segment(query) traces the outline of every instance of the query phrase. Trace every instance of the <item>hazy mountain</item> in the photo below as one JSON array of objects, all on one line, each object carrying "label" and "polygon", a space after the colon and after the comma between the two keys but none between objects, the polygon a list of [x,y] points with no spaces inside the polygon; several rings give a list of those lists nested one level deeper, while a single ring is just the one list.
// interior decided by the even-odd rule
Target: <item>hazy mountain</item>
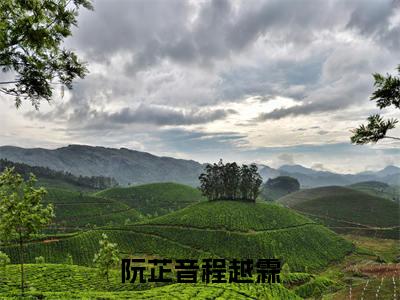
[{"label": "hazy mountain", "polygon": [[[54,170],[71,172],[73,175],[114,177],[121,185],[137,184],[157,182],[175,182],[197,186],[199,174],[203,171],[203,165],[195,161],[156,156],[145,152],[131,150],[124,148],[118,149],[77,145],[72,145],[53,150],[38,148],[30,149],[8,146],[0,147],[0,157],[11,161],[24,163],[33,166],[43,166]],[[319,171],[299,165],[285,165],[277,169],[259,164],[259,171],[264,180],[281,176],[288,176],[296,178],[300,182],[301,188],[334,185],[342,186],[364,181],[378,181],[394,185],[400,185],[400,168],[393,166],[389,166],[380,171],[372,172],[364,172],[357,174],[341,174],[325,171]]]},{"label": "hazy mountain", "polygon": [[123,148],[117,149],[79,145],[72,145],[60,148],[53,150],[44,149],[40,148],[30,149],[8,146],[0,147],[0,158],[5,158],[11,161],[25,163],[34,166],[40,166],[47,167],[54,170],[70,172],[75,175],[92,176],[100,176],[113,177],[122,185],[172,181],[192,185],[197,185],[198,177],[202,170],[202,165],[197,162],[189,160],[176,159],[168,157],[159,157],[148,153],[131,150]]},{"label": "hazy mountain", "polygon": [[[268,168],[268,172],[264,172],[262,168],[260,172],[264,179],[265,180],[279,176],[290,176],[296,178],[300,183],[302,188],[327,186],[332,185],[344,186],[350,184],[366,181],[372,181],[374,180],[393,185],[400,185],[400,168],[393,166],[388,166],[382,170],[378,171],[373,171],[363,172],[356,174],[342,174],[326,171],[319,171],[299,165],[284,165],[276,169]],[[274,176],[265,177],[263,173]]]},{"label": "hazy mountain", "polygon": [[318,171],[312,170],[314,169],[303,167],[305,166],[297,165],[283,165],[277,169],[280,170],[278,171],[289,173],[296,173],[308,175],[312,175],[318,173]]},{"label": "hazy mountain", "polygon": [[277,177],[280,176],[280,172],[277,170],[268,166],[264,165],[259,165],[259,172],[262,177],[266,182],[268,179],[272,179]]},{"label": "hazy mountain", "polygon": [[382,170],[375,173],[377,175],[381,177],[392,176],[390,175],[400,174],[400,168],[392,165],[389,165]]},{"label": "hazy mountain", "polygon": [[375,175],[380,177],[391,176],[389,175],[399,174],[400,172],[400,168],[392,165],[390,165],[379,171],[373,172],[375,171],[367,171],[359,173],[361,175]]}]

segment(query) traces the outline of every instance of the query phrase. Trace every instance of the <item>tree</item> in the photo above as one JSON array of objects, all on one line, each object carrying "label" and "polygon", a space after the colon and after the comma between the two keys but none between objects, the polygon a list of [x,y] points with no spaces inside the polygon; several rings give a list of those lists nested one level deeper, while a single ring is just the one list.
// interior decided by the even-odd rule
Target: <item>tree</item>
[{"label": "tree", "polygon": [[100,275],[105,277],[109,283],[109,273],[111,268],[116,265],[119,261],[119,252],[117,248],[117,244],[109,242],[107,235],[103,233],[102,238],[99,242],[100,246],[100,250],[94,257],[93,261],[98,269]]},{"label": "tree", "polygon": [[76,54],[72,51],[62,47],[63,40],[72,34],[72,27],[77,25],[77,19],[79,8],[93,9],[90,0],[28,0],[24,1],[18,0],[1,0],[0,5],[0,66],[3,71],[13,77],[7,80],[0,81],[0,92],[14,97],[16,106],[20,106],[23,100],[30,100],[33,106],[38,110],[41,100],[51,101],[55,83],[71,90],[73,80],[77,77],[83,78],[87,72],[85,64],[79,60]]},{"label": "tree", "polygon": [[240,177],[239,188],[241,197],[240,198],[245,201],[251,197],[250,194],[250,189],[252,178],[252,176],[250,168],[246,165],[242,165],[241,169],[240,170]]},{"label": "tree", "polygon": [[[380,140],[386,138],[400,140],[399,137],[388,136],[387,132],[395,127],[398,122],[398,119],[393,119],[384,120],[378,113],[367,117],[367,125],[362,124],[357,128],[352,130],[353,135],[351,138],[351,142],[355,144],[359,144],[376,143]],[[376,105],[381,109],[391,106],[393,106],[398,109],[400,108],[400,77],[394,76],[387,74],[386,77],[380,74],[376,73],[373,76],[375,81],[374,85],[376,89],[373,93],[370,99],[376,101]],[[400,64],[397,69],[400,76]]]},{"label": "tree", "polygon": [[238,185],[239,187],[240,177],[240,168],[235,162],[231,163],[227,163],[225,167],[224,176],[224,185],[226,186],[225,191],[226,189],[226,198],[228,199],[237,200],[239,196],[238,194],[239,190]]},{"label": "tree", "polygon": [[21,175],[15,172],[13,168],[7,168],[0,176],[0,235],[7,240],[18,242],[19,248],[21,271],[21,291],[24,295],[24,244],[33,236],[38,233],[44,227],[50,224],[51,220],[54,216],[53,207],[50,203],[45,208],[41,202],[43,197],[46,193],[45,188],[35,188],[36,179],[33,173],[26,182]]},{"label": "tree", "polygon": [[259,189],[262,182],[261,176],[259,175],[257,166],[253,164],[249,166],[243,164],[240,168],[235,162],[224,164],[221,159],[218,164],[207,164],[205,167],[205,173],[203,173],[199,176],[200,184],[200,189],[203,195],[207,197],[210,201],[219,200],[230,200],[255,201],[259,193]]},{"label": "tree", "polygon": [[258,196],[260,191],[260,187],[263,181],[261,176],[258,172],[258,168],[255,164],[251,164],[250,166],[251,182],[249,190],[250,188],[250,195],[251,193],[250,201],[251,199],[254,203],[255,202]]}]

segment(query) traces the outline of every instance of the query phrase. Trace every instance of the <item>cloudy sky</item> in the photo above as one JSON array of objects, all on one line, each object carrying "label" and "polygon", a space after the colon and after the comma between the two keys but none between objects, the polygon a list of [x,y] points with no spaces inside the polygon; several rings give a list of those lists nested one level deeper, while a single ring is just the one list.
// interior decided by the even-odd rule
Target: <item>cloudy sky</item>
[{"label": "cloudy sky", "polygon": [[[79,28],[74,29],[74,35],[66,41],[66,45],[75,50],[88,64],[91,73],[83,80],[76,81],[73,91],[55,97],[51,105],[43,104],[37,112],[27,102],[17,111],[9,98],[0,97],[2,127],[0,131],[0,144],[27,147],[43,147],[54,148],[71,144],[83,144],[130,148],[160,155],[188,158],[204,162],[220,159],[264,163],[274,167],[289,163],[342,172],[355,172],[367,169],[377,169],[400,161],[400,144],[389,140],[370,146],[356,146],[349,143],[350,130],[363,122],[368,115],[379,111],[368,98],[373,90],[372,72],[393,73],[400,62],[400,0],[382,0],[336,1],[328,0],[206,1],[98,0],[94,2],[95,11],[80,11]],[[390,108],[381,112],[386,117],[399,117],[399,113]],[[395,129],[390,134],[400,136],[400,129]]]}]

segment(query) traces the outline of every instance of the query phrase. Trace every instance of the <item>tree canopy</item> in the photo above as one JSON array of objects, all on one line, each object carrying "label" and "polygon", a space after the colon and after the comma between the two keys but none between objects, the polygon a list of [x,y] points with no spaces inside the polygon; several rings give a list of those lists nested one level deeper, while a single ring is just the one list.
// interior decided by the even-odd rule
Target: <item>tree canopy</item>
[{"label": "tree canopy", "polygon": [[0,5],[0,68],[5,74],[0,81],[0,92],[14,97],[16,106],[20,106],[23,100],[29,100],[35,108],[39,108],[41,100],[51,101],[55,83],[71,90],[73,80],[78,77],[83,78],[88,71],[84,63],[80,61],[74,52],[62,46],[64,39],[72,34],[72,27],[77,25],[77,19],[79,8],[93,9],[90,0],[1,0]]},{"label": "tree canopy", "polygon": [[99,252],[95,254],[93,261],[98,269],[99,275],[105,276],[108,283],[109,279],[109,273],[111,268],[116,265],[119,261],[119,252],[117,248],[117,244],[109,242],[107,235],[103,233],[102,238],[99,242],[100,248]]},{"label": "tree canopy", "polygon": [[221,159],[218,164],[207,164],[205,168],[205,173],[202,173],[199,178],[200,182],[200,189],[204,195],[211,201],[218,200],[237,200],[254,202],[259,194],[259,190],[262,180],[257,167],[255,164],[238,166],[236,162],[224,164]]},{"label": "tree canopy", "polygon": [[[388,136],[387,132],[395,127],[399,120],[393,118],[385,120],[383,118],[380,114],[373,114],[367,118],[367,125],[362,124],[357,128],[352,131],[353,135],[351,138],[351,142],[355,144],[359,144],[376,143],[380,140],[386,138],[400,140],[399,137]],[[400,77],[388,74],[386,76],[376,73],[373,76],[375,81],[374,86],[376,88],[369,100],[376,101],[377,108],[381,109],[392,106],[398,110],[400,107]],[[397,68],[398,73],[400,76],[400,64]]]}]

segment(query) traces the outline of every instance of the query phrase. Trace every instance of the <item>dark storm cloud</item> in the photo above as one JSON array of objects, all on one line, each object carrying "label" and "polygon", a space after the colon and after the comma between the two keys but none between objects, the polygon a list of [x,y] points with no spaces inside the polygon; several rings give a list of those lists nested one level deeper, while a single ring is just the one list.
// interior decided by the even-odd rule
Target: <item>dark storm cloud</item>
[{"label": "dark storm cloud", "polygon": [[[85,103],[79,106],[80,107],[67,105],[62,106],[57,110],[56,114],[62,116],[69,122],[71,126],[78,126],[78,128],[88,130],[96,130],[115,129],[122,128],[123,125],[136,124],[148,124],[160,126],[175,125],[183,125],[204,124],[218,120],[225,119],[227,116],[238,113],[231,109],[178,110],[170,107],[150,106],[142,103],[138,108],[134,109],[126,107],[116,112],[108,112],[94,109]],[[54,112],[40,115],[44,119],[52,119],[56,113]],[[30,112],[29,115],[38,114],[35,112]]]},{"label": "dark storm cloud", "polygon": [[390,27],[389,19],[394,13],[400,9],[400,0],[392,0],[390,1],[371,1],[366,5],[358,5],[356,9],[352,11],[350,18],[347,24],[348,28],[357,30],[361,34],[365,36],[370,37],[378,41],[383,45],[394,50],[398,49],[400,45],[400,26]]},{"label": "dark storm cloud", "polygon": [[148,123],[158,125],[183,125],[202,124],[225,118],[230,114],[235,114],[235,110],[225,110],[221,109],[211,110],[193,110],[185,111],[164,107],[150,106],[142,104],[137,109],[133,110],[129,108],[125,108],[115,113],[104,114],[100,117],[107,121],[124,124],[142,123],[147,124]]},{"label": "dark storm cloud", "polygon": [[[200,68],[213,66],[218,61],[234,61],[236,56],[253,46],[256,41],[262,40],[266,49],[271,46],[292,47],[293,53],[277,58],[268,58],[260,63],[248,65],[234,64],[228,68],[217,68],[208,72],[217,72],[220,79],[214,84],[210,79],[209,86],[202,87],[203,81],[193,83],[197,88],[181,86],[174,95],[165,97],[158,95],[156,102],[171,105],[182,101],[178,94],[187,95],[187,100],[193,109],[201,103],[206,105],[227,101],[241,101],[244,97],[260,95],[268,100],[278,96],[293,98],[302,105],[285,109],[279,109],[267,114],[262,114],[256,121],[281,118],[286,116],[338,110],[365,100],[370,89],[370,77],[364,77],[361,83],[358,74],[368,74],[381,68],[386,70],[388,62],[382,58],[394,51],[392,46],[399,42],[399,26],[390,26],[390,19],[399,9],[398,0],[368,1],[320,1],[317,6],[312,0],[293,1],[281,0],[232,2],[225,0],[213,0],[201,2],[140,0],[134,1],[125,0],[113,1],[96,0],[94,12],[83,12],[79,21],[80,27],[69,42],[80,51],[87,54],[88,62],[109,63],[117,53],[123,57],[122,72],[109,75],[112,79],[103,78],[97,82],[106,84],[116,99],[123,91],[133,94],[139,92],[133,87],[129,89],[129,81],[137,81],[137,72],[142,71],[157,74],[157,67],[167,61],[188,67],[194,73]],[[341,32],[350,31],[373,41],[385,50],[380,53],[382,59],[368,57],[368,51],[352,53],[352,46],[336,49],[324,44],[320,34]],[[172,90],[163,91],[162,82],[145,81],[146,94],[139,96],[149,101],[149,95],[167,93]],[[127,109],[112,116],[116,120],[129,119],[133,112]],[[164,80],[179,81],[190,81],[191,78],[169,74]],[[335,84],[335,92],[326,89],[329,95],[324,95],[320,87]],[[180,119],[184,125],[192,123],[183,116],[172,114],[173,119]],[[299,59],[295,54],[304,50],[307,54]],[[198,93],[203,88],[205,96],[198,100]],[[318,37],[322,45],[312,45]],[[80,99],[87,102],[90,96]],[[82,110],[78,109],[77,117]]]},{"label": "dark storm cloud", "polygon": [[351,73],[349,74],[343,74],[340,79],[333,83],[319,87],[317,87],[313,90],[308,91],[308,94],[299,101],[298,105],[287,108],[276,109],[271,112],[263,113],[258,116],[257,120],[261,121],[268,120],[277,120],[289,116],[308,115],[316,113],[321,113],[342,110],[358,103],[366,103],[371,92],[372,88],[372,79],[371,75],[365,74],[363,75]]},{"label": "dark storm cloud", "polygon": [[286,58],[262,63],[256,67],[240,67],[221,74],[222,82],[220,88],[222,97],[227,99],[238,98],[248,95],[264,95],[258,98],[263,101],[267,101],[272,99],[277,96],[284,96],[300,100],[305,97],[305,90],[298,87],[307,86],[310,88],[314,88],[320,78],[323,66],[327,56],[319,53],[301,61],[294,62],[292,58]]},{"label": "dark storm cloud", "polygon": [[131,56],[132,61],[127,70],[136,71],[158,63],[162,58],[168,58],[181,63],[193,63],[208,64],[217,59],[224,59],[245,48],[261,37],[268,42],[277,42],[283,44],[308,44],[314,39],[316,34],[324,30],[336,30],[353,29],[364,35],[386,42],[388,46],[397,44],[399,27],[389,28],[389,19],[398,7],[398,1],[387,0],[381,1],[322,1],[317,4],[312,0],[294,1],[290,0],[250,1],[239,2],[239,9],[235,9],[232,2],[225,0],[204,1],[196,12],[191,2],[178,0],[162,1],[147,0],[131,1],[127,0],[111,1],[98,0],[94,2],[95,12],[84,12],[80,20],[80,27],[71,43],[101,62],[115,53],[122,52]]}]

